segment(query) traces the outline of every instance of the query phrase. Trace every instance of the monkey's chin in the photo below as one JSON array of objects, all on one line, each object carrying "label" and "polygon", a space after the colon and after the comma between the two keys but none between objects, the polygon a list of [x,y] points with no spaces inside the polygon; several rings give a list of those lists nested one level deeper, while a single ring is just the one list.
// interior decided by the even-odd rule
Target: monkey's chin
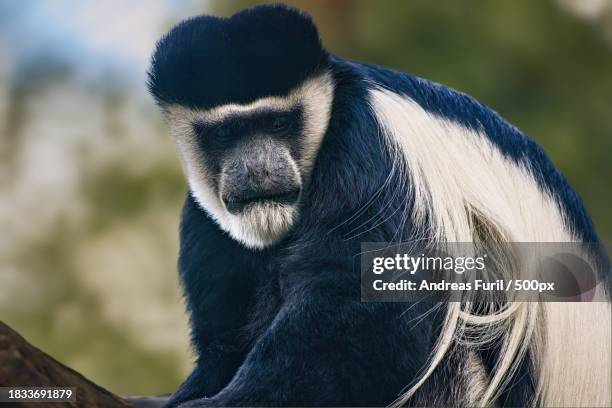
[{"label": "monkey's chin", "polygon": [[236,214],[230,214],[230,219],[229,232],[232,237],[249,248],[254,248],[261,249],[269,246],[281,239],[289,230],[295,221],[297,210],[297,206],[293,204],[280,203],[272,201],[255,202],[248,206],[242,211]]}]

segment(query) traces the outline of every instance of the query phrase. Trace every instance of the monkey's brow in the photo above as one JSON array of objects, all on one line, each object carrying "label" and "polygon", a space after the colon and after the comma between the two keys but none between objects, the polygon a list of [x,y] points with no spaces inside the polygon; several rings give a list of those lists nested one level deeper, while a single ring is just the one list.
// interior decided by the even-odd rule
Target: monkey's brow
[{"label": "monkey's brow", "polygon": [[218,126],[227,123],[239,121],[244,121],[249,122],[264,119],[272,115],[287,114],[295,114],[299,112],[301,107],[298,105],[286,108],[270,107],[260,107],[246,111],[230,111],[226,114],[216,117],[210,117],[207,115],[196,120],[195,123],[205,126]]}]

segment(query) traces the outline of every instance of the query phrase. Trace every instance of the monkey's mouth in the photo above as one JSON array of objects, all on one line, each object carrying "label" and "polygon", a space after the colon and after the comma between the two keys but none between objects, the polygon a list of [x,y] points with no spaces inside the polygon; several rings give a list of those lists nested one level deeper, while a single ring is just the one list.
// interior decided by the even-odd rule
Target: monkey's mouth
[{"label": "monkey's mouth", "polygon": [[250,191],[236,196],[228,197],[224,197],[223,200],[228,211],[233,214],[237,214],[243,212],[249,207],[257,205],[277,204],[280,205],[291,205],[296,203],[300,193],[300,189],[297,188],[285,191]]}]

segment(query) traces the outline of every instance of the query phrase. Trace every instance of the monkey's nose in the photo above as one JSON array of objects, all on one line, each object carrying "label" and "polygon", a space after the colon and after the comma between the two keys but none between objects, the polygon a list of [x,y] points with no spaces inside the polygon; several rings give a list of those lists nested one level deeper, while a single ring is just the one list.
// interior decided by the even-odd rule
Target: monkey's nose
[{"label": "monkey's nose", "polygon": [[286,147],[266,138],[260,138],[247,141],[236,147],[233,153],[233,159],[226,162],[222,168],[220,180],[220,195],[228,211],[232,213],[238,213],[247,209],[247,207],[258,205],[284,205],[294,204],[298,199],[302,185],[297,165]]}]

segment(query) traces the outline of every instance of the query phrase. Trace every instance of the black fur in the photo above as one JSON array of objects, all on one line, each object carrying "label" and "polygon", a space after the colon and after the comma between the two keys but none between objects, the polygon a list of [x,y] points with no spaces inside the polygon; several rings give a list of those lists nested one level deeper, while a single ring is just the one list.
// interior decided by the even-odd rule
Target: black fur
[{"label": "black fur", "polygon": [[323,68],[327,64],[328,55],[321,45],[316,28],[309,17],[283,6],[268,6],[244,10],[228,18],[209,16],[199,16],[180,23],[159,41],[153,57],[149,77],[149,88],[158,102],[165,104],[175,103],[197,108],[208,108],[229,102],[246,103],[265,96],[286,94],[293,86]]},{"label": "black fur", "polygon": [[[288,237],[273,247],[262,251],[247,250],[222,232],[190,196],[186,201],[181,231],[181,256],[180,267],[192,319],[194,343],[205,355],[220,335],[228,334],[222,339],[232,358],[202,359],[195,372],[174,398],[175,402],[206,396],[212,396],[197,403],[209,405],[283,406],[308,405],[355,405],[378,406],[391,403],[424,365],[437,334],[438,318],[433,318],[414,325],[409,321],[430,309],[431,305],[421,304],[412,308],[412,313],[402,314],[405,304],[361,303],[358,254],[361,241],[388,241],[396,237],[394,225],[401,225],[402,212],[393,207],[384,212],[389,221],[357,238],[345,239],[356,227],[365,232],[381,220],[374,215],[387,203],[402,206],[393,199],[394,191],[388,191],[378,197],[373,207],[339,228],[334,229],[343,219],[358,211],[379,188],[389,174],[391,162],[373,136],[376,125],[367,105],[365,89],[359,85],[359,78],[347,67],[339,67],[334,76],[338,85],[332,115],[335,119],[323,144],[311,182],[305,193],[301,222]],[[215,395],[236,369],[236,361],[242,358],[241,365],[227,386]],[[366,170],[370,177],[361,176]]]},{"label": "black fur", "polygon": [[[484,126],[491,140],[511,158],[534,168],[542,186],[558,196],[579,234],[596,240],[594,229],[579,199],[537,146],[493,112],[464,95],[417,78],[378,67],[349,62],[326,54],[310,19],[295,10],[277,5],[246,10],[228,19],[204,16],[181,23],[159,42],[150,73],[150,89],[160,104],[177,103],[202,109],[229,102],[246,103],[264,96],[286,94],[308,76],[326,69],[331,73],[335,87],[331,118],[309,183],[303,187],[299,220],[287,237],[265,250],[248,250],[223,232],[188,194],[181,223],[181,249],[179,267],[192,325],[192,338],[198,357],[195,370],[172,398],[171,406],[194,400],[184,406],[384,406],[393,402],[424,367],[440,331],[445,306],[429,304],[370,303],[360,302],[360,243],[408,240],[416,237],[407,215],[411,208],[411,192],[392,170],[393,163],[382,144],[376,119],[368,101],[368,92],[373,83],[406,95],[436,115],[468,125]],[[456,352],[444,361],[410,402],[419,405],[465,405],[466,383]],[[527,405],[534,392],[532,379],[525,363],[499,401],[513,405]],[[496,349],[480,356],[485,367],[494,366]],[[431,311],[427,319],[418,318]]]}]

